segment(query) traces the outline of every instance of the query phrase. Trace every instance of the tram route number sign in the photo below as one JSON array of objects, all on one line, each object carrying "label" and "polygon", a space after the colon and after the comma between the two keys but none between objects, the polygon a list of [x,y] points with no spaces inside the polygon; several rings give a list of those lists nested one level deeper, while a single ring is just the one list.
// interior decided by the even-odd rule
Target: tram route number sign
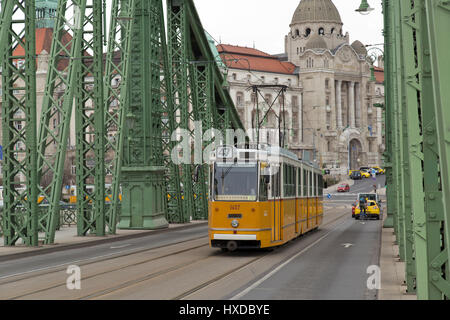
[{"label": "tram route number sign", "polygon": [[233,147],[227,146],[217,147],[217,157],[219,158],[223,158],[228,159],[233,158]]}]

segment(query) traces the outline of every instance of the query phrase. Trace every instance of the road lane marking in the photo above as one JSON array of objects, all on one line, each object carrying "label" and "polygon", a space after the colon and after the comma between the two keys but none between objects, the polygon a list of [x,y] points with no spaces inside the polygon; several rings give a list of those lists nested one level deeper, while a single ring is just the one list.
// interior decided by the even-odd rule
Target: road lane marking
[{"label": "road lane marking", "polygon": [[346,219],[340,223],[332,230],[331,230],[323,236],[299,252],[273,270],[265,276],[257,281],[247,288],[241,292],[229,299],[231,300],[235,300],[239,299],[247,294],[252,290],[271,277],[279,271],[285,266],[304,253],[329,236],[329,235],[337,230],[339,226],[347,222],[347,219]]}]

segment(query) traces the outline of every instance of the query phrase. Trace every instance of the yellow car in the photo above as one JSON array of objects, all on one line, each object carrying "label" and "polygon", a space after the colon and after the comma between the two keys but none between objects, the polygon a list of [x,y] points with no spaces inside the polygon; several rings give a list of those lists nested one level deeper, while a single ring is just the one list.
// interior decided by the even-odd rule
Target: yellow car
[{"label": "yellow car", "polygon": [[363,178],[370,178],[371,176],[371,174],[365,171],[362,170],[360,171]]},{"label": "yellow car", "polygon": [[355,172],[360,171],[358,170],[349,170],[349,172],[348,176],[350,177],[354,171]]},{"label": "yellow car", "polygon": [[373,167],[373,168],[378,170],[378,174],[385,174],[386,170],[378,166],[377,166]]},{"label": "yellow car", "polygon": [[[369,199],[367,203],[366,216],[368,218],[375,218],[376,220],[380,220],[381,216],[381,212],[380,208],[376,202],[377,201],[370,200]],[[355,209],[355,219],[360,219],[361,211],[359,204],[358,203]]]}]

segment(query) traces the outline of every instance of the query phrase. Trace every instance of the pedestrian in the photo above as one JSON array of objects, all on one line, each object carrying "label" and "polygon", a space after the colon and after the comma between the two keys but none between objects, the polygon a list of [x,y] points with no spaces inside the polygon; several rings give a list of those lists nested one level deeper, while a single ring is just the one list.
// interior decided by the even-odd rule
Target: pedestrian
[{"label": "pedestrian", "polygon": [[363,216],[365,220],[366,218],[366,205],[367,201],[365,197],[363,196],[361,196],[359,201],[360,213],[360,218],[361,220]]}]

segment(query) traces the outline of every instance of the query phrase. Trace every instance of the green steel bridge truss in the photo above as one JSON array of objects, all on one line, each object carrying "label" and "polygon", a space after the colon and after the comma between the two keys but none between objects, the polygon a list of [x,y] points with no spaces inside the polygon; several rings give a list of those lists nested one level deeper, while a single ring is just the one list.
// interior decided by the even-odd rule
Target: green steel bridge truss
[{"label": "green steel bridge truss", "polygon": [[[108,38],[105,44],[105,2],[94,0],[59,0],[56,15],[44,95],[41,103],[36,100],[36,25],[35,4],[33,0],[4,1],[1,9],[0,50],[3,90],[4,202],[2,222],[6,245],[15,245],[18,241],[30,246],[37,246],[39,242],[38,233],[43,232],[42,243],[53,244],[58,224],[65,166],[71,151],[75,154],[77,201],[77,232],[79,236],[114,234],[117,228],[164,227],[164,222],[185,223],[193,219],[208,219],[206,164],[175,164],[171,159],[171,152],[183,138],[193,142],[196,134],[201,136],[210,129],[244,128],[228,92],[224,87],[223,75],[217,64],[192,1],[167,0],[167,18],[165,22],[162,0],[112,0]],[[68,150],[71,122],[75,124],[76,150]],[[145,197],[134,192],[136,186],[147,192]],[[172,136],[183,129],[188,131],[188,136]],[[38,205],[38,200],[43,198],[47,206]],[[162,220],[160,224],[153,225],[153,220]],[[145,215],[139,217],[139,211],[145,211]],[[201,149],[207,145],[202,140]],[[195,128],[195,121],[202,124]]]},{"label": "green steel bridge truss", "polygon": [[405,262],[407,292],[416,293],[419,299],[450,299],[450,240],[450,170],[450,92],[448,88],[450,69],[450,60],[444,55],[450,51],[450,41],[446,33],[450,27],[450,3],[446,1],[422,0],[384,0],[383,5],[385,20],[385,48],[386,100],[385,104],[386,128],[386,149],[385,160],[387,169],[387,196],[388,216],[384,226],[394,228],[399,248],[400,259]]},{"label": "green steel bridge truss", "polygon": [[[160,219],[175,223],[207,218],[207,176],[204,161],[178,164],[172,161],[173,154],[179,155],[177,146],[184,138],[192,148],[206,149],[207,141],[197,142],[196,137],[214,129],[217,142],[223,143],[226,129],[243,127],[224,82],[223,75],[211,50],[192,0],[167,0],[167,31],[165,25],[162,0],[113,0],[106,52],[104,52],[105,6],[98,0],[59,0],[44,96],[41,106],[36,100],[35,7],[33,0],[9,0],[2,3],[0,26],[0,56],[3,92],[2,113],[4,165],[4,186],[3,231],[6,245],[13,245],[20,241],[29,246],[39,245],[38,231],[44,232],[43,243],[53,243],[59,217],[64,165],[69,151],[67,145],[72,114],[75,118],[76,146],[77,223],[78,235],[115,233],[117,227],[133,228],[136,211],[142,211],[149,203],[136,200],[131,188],[141,186],[149,192],[152,208],[137,225],[151,226],[151,220]],[[449,51],[450,5],[448,1],[420,0],[384,0],[386,92],[385,104],[387,189],[388,215],[384,226],[394,228],[400,250],[400,258],[406,262],[406,281],[408,292],[416,292],[420,299],[450,299],[450,92],[448,88],[450,69]],[[40,196],[48,200],[48,208],[37,205]],[[94,191],[88,190],[87,185],[94,185]],[[181,130],[189,134],[180,137]],[[108,184],[106,176],[113,177]]]}]

